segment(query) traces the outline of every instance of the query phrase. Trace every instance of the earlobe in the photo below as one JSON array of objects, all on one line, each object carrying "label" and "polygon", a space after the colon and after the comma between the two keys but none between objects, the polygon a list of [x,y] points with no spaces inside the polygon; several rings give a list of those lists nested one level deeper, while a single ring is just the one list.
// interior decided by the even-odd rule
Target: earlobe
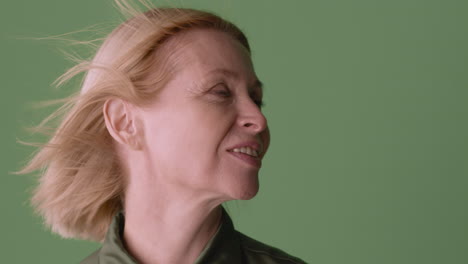
[{"label": "earlobe", "polygon": [[127,146],[135,150],[141,149],[141,145],[139,142],[138,133],[138,129],[136,126],[135,114],[132,110],[128,102],[117,98],[113,98],[106,101],[103,106],[103,114],[107,130],[112,137],[119,143]]}]

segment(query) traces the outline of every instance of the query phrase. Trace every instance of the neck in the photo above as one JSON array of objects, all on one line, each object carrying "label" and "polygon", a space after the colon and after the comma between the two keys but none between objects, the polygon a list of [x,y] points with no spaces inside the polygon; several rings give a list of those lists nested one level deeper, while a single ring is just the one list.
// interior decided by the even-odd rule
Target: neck
[{"label": "neck", "polygon": [[194,263],[206,245],[216,232],[220,222],[222,212],[220,202],[202,198],[195,194],[187,195],[187,192],[171,190],[170,186],[160,186],[156,189],[146,190],[145,186],[133,186],[129,184],[126,194],[124,238],[126,250],[141,264],[178,263]]}]

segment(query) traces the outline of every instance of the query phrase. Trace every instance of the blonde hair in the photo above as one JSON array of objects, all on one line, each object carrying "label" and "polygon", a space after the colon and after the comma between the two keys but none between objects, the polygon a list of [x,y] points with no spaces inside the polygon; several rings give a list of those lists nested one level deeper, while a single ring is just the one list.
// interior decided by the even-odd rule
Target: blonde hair
[{"label": "blonde hair", "polygon": [[122,169],[113,144],[113,140],[106,128],[102,111],[105,101],[111,98],[119,98],[136,105],[144,105],[156,96],[156,91],[164,87],[173,72],[170,63],[170,56],[175,47],[166,44],[169,39],[181,32],[196,28],[203,28],[219,30],[227,33],[237,40],[250,52],[249,44],[244,34],[233,24],[211,13],[192,9],[174,8],[150,8],[145,12],[138,12],[130,7],[126,1],[115,1],[121,9],[132,16],[108,35],[92,60],[81,62],[69,70],[58,79],[59,85],[81,73],[86,74],[80,91],[70,97],[63,100],[64,104],[37,126],[38,130],[45,129],[45,125],[58,118],[58,126],[53,127],[49,141],[39,147],[37,152],[24,168],[17,173],[29,173],[40,169],[39,182],[34,191],[31,201],[37,213],[43,217],[46,225],[63,237],[102,241],[113,216],[123,208],[123,198],[126,182],[126,175]]}]

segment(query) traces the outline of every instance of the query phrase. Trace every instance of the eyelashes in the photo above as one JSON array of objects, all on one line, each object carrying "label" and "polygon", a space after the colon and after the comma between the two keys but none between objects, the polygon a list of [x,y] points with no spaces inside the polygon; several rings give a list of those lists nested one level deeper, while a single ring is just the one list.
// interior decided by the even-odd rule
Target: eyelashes
[{"label": "eyelashes", "polygon": [[263,100],[254,100],[255,104],[261,109],[265,107],[265,104]]},{"label": "eyelashes", "polygon": [[[232,97],[232,94],[227,85],[223,83],[219,83],[212,89],[211,93],[216,95],[225,99]],[[256,95],[251,93],[250,96],[253,101],[260,109],[266,105],[262,99],[255,98],[257,97]]]},{"label": "eyelashes", "polygon": [[216,87],[221,87],[219,88],[214,88],[212,92],[213,93],[219,96],[227,98],[231,97],[232,95],[230,91],[226,86],[227,85],[221,84],[216,85]]}]

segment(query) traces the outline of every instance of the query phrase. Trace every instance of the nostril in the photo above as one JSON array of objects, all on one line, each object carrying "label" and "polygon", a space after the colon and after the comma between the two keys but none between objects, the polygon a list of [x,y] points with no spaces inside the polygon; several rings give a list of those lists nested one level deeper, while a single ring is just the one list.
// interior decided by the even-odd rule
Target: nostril
[{"label": "nostril", "polygon": [[247,123],[243,125],[245,126],[243,127],[252,128],[258,128],[259,126],[253,123]]},{"label": "nostril", "polygon": [[262,132],[267,126],[265,117],[263,115],[259,116],[249,115],[250,116],[246,116],[240,117],[238,121],[240,122],[237,124],[247,130],[249,130],[256,133]]}]

